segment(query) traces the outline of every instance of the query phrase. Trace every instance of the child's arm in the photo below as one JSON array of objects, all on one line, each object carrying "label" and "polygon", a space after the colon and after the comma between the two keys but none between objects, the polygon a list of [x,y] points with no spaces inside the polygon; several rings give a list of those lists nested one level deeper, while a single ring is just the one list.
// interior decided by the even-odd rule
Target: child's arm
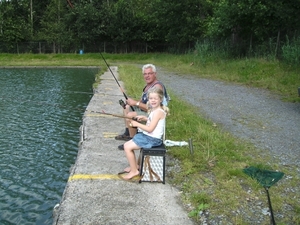
[{"label": "child's arm", "polygon": [[131,120],[131,125],[134,127],[138,127],[145,131],[149,132],[150,133],[155,129],[160,119],[163,119],[165,115],[164,114],[161,110],[157,110],[154,114],[150,123],[151,124],[145,125],[140,123],[136,121]]}]

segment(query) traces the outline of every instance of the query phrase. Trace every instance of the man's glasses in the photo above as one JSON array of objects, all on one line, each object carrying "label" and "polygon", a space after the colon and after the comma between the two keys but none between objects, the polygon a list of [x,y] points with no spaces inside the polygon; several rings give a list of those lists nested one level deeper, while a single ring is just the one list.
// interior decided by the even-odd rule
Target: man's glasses
[{"label": "man's glasses", "polygon": [[148,73],[143,73],[144,76],[151,75],[155,74],[153,73],[155,72],[150,72]]}]

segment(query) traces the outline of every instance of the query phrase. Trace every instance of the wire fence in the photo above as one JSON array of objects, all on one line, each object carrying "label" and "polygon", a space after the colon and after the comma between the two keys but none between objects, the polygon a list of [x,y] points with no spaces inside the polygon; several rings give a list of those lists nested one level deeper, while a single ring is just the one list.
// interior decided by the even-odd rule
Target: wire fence
[{"label": "wire fence", "polygon": [[180,53],[184,53],[188,51],[195,46],[193,43],[182,44],[180,45],[177,44],[161,43],[131,42],[130,43],[110,42],[101,42],[93,44],[83,44],[80,46],[70,46],[62,45],[54,43],[42,42],[21,42],[9,44],[0,41],[0,53],[22,54],[27,53],[41,54],[52,53],[96,53],[100,52],[115,53],[138,53],[159,52]]}]

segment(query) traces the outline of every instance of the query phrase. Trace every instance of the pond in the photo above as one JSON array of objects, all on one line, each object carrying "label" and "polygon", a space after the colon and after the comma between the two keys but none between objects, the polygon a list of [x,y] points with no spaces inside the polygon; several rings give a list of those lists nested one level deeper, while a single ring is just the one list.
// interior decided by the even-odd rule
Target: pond
[{"label": "pond", "polygon": [[0,133],[0,212],[0,224],[52,224],[52,211],[54,206],[59,203],[69,176],[69,171],[77,156],[79,138],[79,128],[82,123],[82,116],[93,94],[92,86],[98,69],[70,68],[17,68],[7,69],[0,69]]}]

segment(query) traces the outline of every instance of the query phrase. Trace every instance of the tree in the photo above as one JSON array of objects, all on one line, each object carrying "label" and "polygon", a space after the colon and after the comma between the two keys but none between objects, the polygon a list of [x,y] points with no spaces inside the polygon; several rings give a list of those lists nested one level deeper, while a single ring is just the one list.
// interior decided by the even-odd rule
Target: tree
[{"label": "tree", "polygon": [[64,41],[67,35],[66,34],[65,24],[63,20],[63,15],[65,14],[66,10],[66,6],[65,1],[61,0],[51,0],[41,21],[41,28],[39,34],[38,32],[38,37],[42,40],[46,40],[47,42],[52,43],[53,48],[52,51],[54,53],[63,51],[62,50],[62,44]]},{"label": "tree", "polygon": [[81,1],[77,3],[78,4],[73,3],[74,7],[66,14],[65,19],[66,24],[68,24],[68,28],[71,33],[71,37],[77,48],[83,48],[87,44],[92,45],[96,47],[98,42],[108,40],[108,33],[107,35],[108,26],[107,25],[111,19],[111,13],[106,1],[102,2],[98,1]]},{"label": "tree", "polygon": [[287,33],[297,23],[296,29],[299,29],[299,17],[294,15],[299,15],[299,1],[297,0],[290,1],[280,0],[265,0],[261,1],[251,0],[221,0],[214,5],[214,13],[208,24],[208,31],[207,33],[210,37],[227,39],[231,36],[232,44],[239,44],[247,42],[249,47],[249,52],[253,51],[253,45],[261,43],[268,42],[273,39],[277,39],[276,49],[278,49],[278,45],[280,41],[280,33],[282,32]]},{"label": "tree", "polygon": [[185,0],[187,1],[161,0],[162,1],[157,0],[153,6],[152,17],[151,19],[157,24],[156,29],[157,34],[157,38],[165,42],[170,43],[174,45],[179,47],[181,45],[186,46],[186,44],[193,43],[202,36],[205,30],[205,21],[208,15],[207,7],[209,6],[205,0]]},{"label": "tree", "polygon": [[[111,8],[112,13],[110,22],[108,32],[112,41],[116,43],[123,44],[127,44],[131,42],[136,40],[140,40],[140,32],[141,32],[139,24],[140,24],[136,16],[135,9],[134,5],[132,5],[133,1],[127,0],[120,0],[115,4]],[[127,45],[123,51],[127,52],[128,48],[128,46]]]},{"label": "tree", "polygon": [[28,20],[28,4],[22,4],[25,2],[19,2],[15,0],[10,1],[1,1],[0,4],[0,40],[6,43],[9,49],[13,49],[16,44],[21,41],[27,40],[31,38],[31,31],[30,24]]}]

